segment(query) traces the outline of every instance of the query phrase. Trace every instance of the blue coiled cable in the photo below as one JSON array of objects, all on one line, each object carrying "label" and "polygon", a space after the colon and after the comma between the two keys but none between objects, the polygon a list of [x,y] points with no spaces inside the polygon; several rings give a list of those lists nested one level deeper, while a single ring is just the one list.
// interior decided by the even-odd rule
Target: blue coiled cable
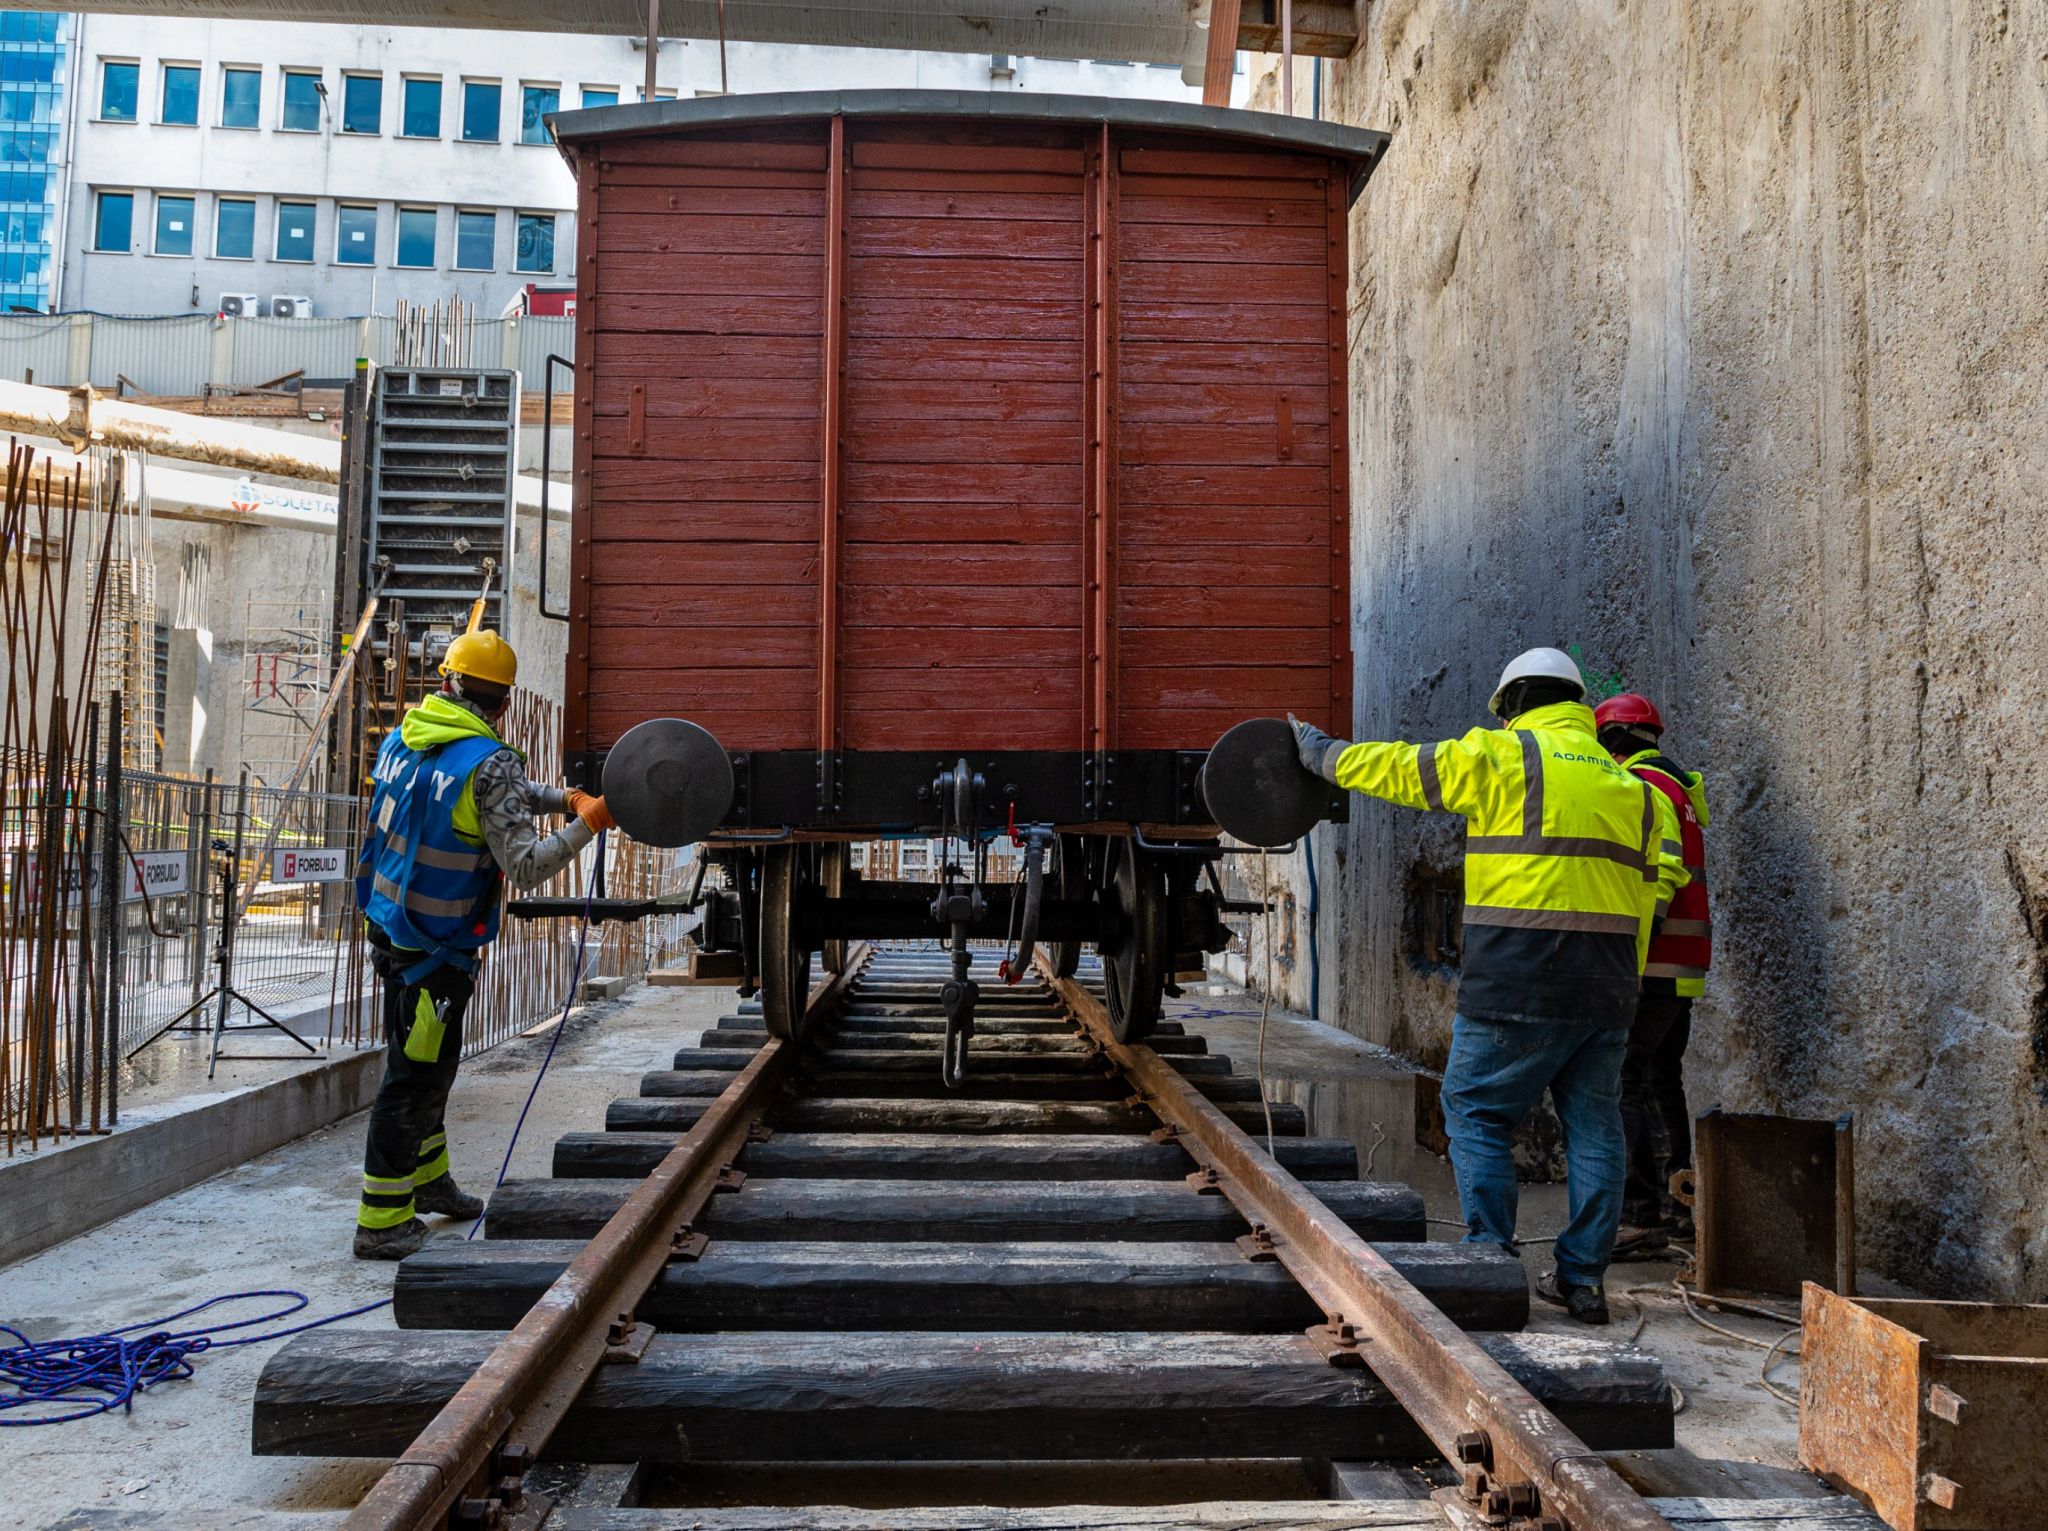
[{"label": "blue coiled cable", "polygon": [[[9,1324],[0,1323],[0,1335],[12,1336],[13,1344],[0,1347],[0,1428],[62,1424],[116,1410],[131,1412],[136,1396],[161,1383],[192,1378],[194,1358],[207,1351],[269,1342],[388,1307],[393,1299],[385,1298],[289,1327],[224,1339],[234,1332],[287,1319],[311,1306],[308,1295],[288,1288],[225,1293],[170,1315],[95,1334],[37,1342]],[[580,985],[596,882],[595,876],[587,884],[569,987],[560,1017],[509,1140],[494,1187],[503,1183],[521,1131],[555,1052]],[[252,1317],[177,1330],[174,1324],[226,1304],[281,1299],[286,1305]],[[597,864],[601,869],[605,835],[597,836]],[[465,1238],[473,1238],[483,1222],[481,1214]]]}]

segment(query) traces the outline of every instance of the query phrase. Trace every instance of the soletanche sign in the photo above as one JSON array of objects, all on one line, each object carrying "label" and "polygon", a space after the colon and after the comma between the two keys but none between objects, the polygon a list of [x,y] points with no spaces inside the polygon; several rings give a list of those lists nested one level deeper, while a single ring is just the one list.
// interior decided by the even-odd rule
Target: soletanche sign
[{"label": "soletanche sign", "polygon": [[273,852],[273,881],[306,883],[341,881],[349,876],[348,851],[340,848],[279,848]]}]

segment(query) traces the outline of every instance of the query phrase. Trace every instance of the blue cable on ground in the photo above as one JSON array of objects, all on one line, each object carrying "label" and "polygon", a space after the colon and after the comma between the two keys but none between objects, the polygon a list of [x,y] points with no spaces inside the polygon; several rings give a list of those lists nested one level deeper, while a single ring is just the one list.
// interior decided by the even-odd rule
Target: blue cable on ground
[{"label": "blue cable on ground", "polygon": [[[15,1343],[0,1348],[0,1427],[26,1427],[66,1423],[119,1409],[131,1413],[135,1396],[163,1382],[190,1379],[194,1374],[193,1359],[206,1351],[268,1342],[388,1307],[393,1299],[385,1298],[289,1327],[231,1338],[220,1336],[291,1317],[310,1306],[311,1298],[295,1290],[273,1289],[231,1293],[211,1298],[173,1314],[95,1334],[37,1342],[10,1325],[0,1322],[0,1335],[11,1336]],[[581,982],[596,876],[587,883],[570,983],[562,1013],[517,1120],[494,1186],[503,1183],[521,1131],[555,1052]],[[254,1317],[175,1330],[170,1326],[223,1304],[281,1298],[286,1305]],[[596,841],[599,868],[604,854],[604,833]],[[484,1218],[480,1215],[465,1237],[473,1239]],[[20,1411],[39,1408],[60,1411],[23,1415]]]}]

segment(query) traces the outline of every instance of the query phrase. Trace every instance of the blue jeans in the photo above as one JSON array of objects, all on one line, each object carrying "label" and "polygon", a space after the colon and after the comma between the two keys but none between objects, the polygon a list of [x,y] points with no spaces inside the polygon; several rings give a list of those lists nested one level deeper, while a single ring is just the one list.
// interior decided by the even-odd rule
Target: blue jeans
[{"label": "blue jeans", "polygon": [[1510,1140],[1549,1088],[1562,1127],[1567,1167],[1570,1221],[1554,1245],[1560,1280],[1575,1285],[1599,1284],[1608,1265],[1620,1218],[1627,1168],[1627,1152],[1620,1111],[1621,1072],[1627,1049],[1627,1028],[1602,1029],[1567,1022],[1478,1020],[1458,1014],[1441,1094],[1468,1242],[1494,1242],[1513,1249],[1518,1197]]}]

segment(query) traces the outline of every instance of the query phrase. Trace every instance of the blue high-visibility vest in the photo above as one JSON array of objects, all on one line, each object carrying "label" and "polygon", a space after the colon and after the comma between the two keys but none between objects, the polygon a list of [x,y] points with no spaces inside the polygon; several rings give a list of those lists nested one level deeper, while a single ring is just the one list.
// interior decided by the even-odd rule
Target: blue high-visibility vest
[{"label": "blue high-visibility vest", "polygon": [[406,982],[416,982],[438,966],[451,965],[471,973],[479,966],[475,954],[498,933],[500,871],[487,848],[471,847],[453,828],[453,813],[472,771],[504,745],[484,736],[465,737],[424,751],[411,750],[395,730],[385,739],[375,766],[370,821],[357,867],[357,907],[399,947],[423,952],[422,960],[406,971]]}]

